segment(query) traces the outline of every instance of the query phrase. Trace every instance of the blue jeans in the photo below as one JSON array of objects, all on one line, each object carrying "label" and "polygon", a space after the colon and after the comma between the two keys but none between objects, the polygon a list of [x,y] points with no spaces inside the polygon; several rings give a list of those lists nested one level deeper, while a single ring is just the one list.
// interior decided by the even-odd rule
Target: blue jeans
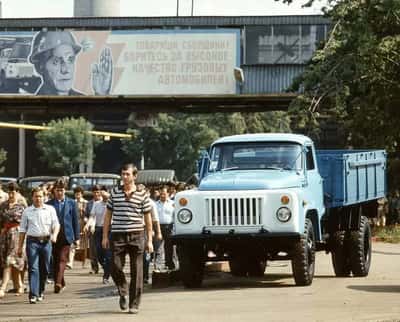
[{"label": "blue jeans", "polygon": [[106,249],[102,248],[102,243],[103,227],[99,226],[95,226],[95,239],[96,247],[97,259],[101,266],[102,266],[104,273],[103,278],[105,279],[109,279],[111,272],[111,263],[112,255],[111,250],[110,248]]},{"label": "blue jeans", "polygon": [[52,246],[50,241],[44,242],[40,242],[31,238],[27,237],[26,249],[28,261],[29,283],[30,289],[29,296],[30,298],[39,296],[39,295],[43,294],[45,288],[47,277],[50,271],[50,261],[52,250]]}]

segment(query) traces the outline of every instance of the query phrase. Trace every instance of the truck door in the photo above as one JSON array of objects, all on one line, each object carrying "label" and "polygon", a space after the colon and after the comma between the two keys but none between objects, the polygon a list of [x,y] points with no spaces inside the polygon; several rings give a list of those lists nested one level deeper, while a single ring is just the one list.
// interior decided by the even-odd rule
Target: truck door
[{"label": "truck door", "polygon": [[323,180],[319,173],[316,163],[315,152],[313,147],[310,143],[310,145],[306,145],[306,166],[308,186],[308,190],[310,194],[309,198],[310,206],[318,211],[319,219],[324,212],[323,193]]}]

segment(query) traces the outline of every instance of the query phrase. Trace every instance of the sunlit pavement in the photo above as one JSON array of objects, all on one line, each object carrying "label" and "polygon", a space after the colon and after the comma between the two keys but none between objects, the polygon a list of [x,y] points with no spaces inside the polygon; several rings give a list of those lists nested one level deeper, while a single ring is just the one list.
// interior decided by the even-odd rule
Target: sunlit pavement
[{"label": "sunlit pavement", "polygon": [[80,262],[76,262],[74,269],[66,272],[67,289],[62,293],[57,295],[52,292],[52,285],[48,285],[43,303],[29,304],[27,295],[19,297],[7,293],[5,298],[0,300],[0,321],[138,321],[177,322],[204,321],[208,322],[283,321],[400,321],[400,307],[399,303],[400,285],[400,245],[379,243],[374,243],[371,271],[367,278],[338,278],[334,277],[330,256],[322,252],[318,253],[315,278],[312,285],[308,287],[296,287],[292,278],[290,263],[286,261],[269,263],[263,278],[235,278],[226,272],[209,272],[201,289],[195,290],[186,290],[179,284],[167,288],[155,289],[146,284],[139,315],[133,315],[120,311],[117,292],[113,284],[103,285],[101,274],[89,276],[89,268],[82,268]]}]

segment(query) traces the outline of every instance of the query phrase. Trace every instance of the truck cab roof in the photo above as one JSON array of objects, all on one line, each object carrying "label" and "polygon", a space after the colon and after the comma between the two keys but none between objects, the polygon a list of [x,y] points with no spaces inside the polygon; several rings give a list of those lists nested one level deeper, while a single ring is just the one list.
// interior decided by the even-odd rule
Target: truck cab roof
[{"label": "truck cab roof", "polygon": [[213,145],[222,143],[245,142],[258,142],[256,141],[264,142],[266,141],[293,142],[303,145],[307,143],[311,144],[313,142],[310,138],[303,135],[296,134],[278,133],[260,133],[256,134],[245,134],[229,136],[221,138],[214,142]]}]

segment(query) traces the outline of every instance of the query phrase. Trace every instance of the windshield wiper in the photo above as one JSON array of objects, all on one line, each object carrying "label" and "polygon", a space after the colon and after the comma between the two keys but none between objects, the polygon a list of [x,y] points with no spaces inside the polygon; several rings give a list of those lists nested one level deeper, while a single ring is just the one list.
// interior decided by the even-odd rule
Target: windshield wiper
[{"label": "windshield wiper", "polygon": [[277,170],[283,170],[283,168],[279,167],[270,166],[262,168],[262,170],[266,169]]}]

